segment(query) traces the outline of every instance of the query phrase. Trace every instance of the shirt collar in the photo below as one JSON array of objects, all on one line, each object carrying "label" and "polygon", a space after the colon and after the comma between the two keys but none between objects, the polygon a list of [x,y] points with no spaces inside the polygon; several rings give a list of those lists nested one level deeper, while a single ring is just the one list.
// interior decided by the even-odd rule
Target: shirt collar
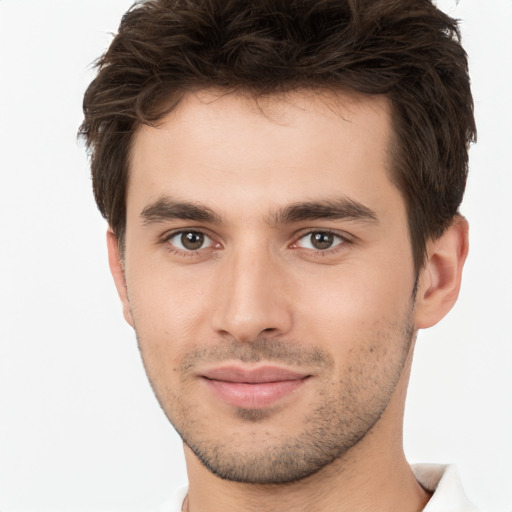
[{"label": "shirt collar", "polygon": [[427,490],[434,493],[423,512],[477,512],[477,510],[466,497],[462,488],[456,467],[452,465],[424,464],[414,464],[411,467],[418,482]]}]

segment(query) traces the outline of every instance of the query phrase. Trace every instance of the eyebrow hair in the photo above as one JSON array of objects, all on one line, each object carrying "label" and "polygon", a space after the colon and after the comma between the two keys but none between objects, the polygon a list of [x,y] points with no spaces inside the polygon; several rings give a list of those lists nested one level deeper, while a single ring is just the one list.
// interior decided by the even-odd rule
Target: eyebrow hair
[{"label": "eyebrow hair", "polygon": [[[279,209],[267,218],[267,224],[272,226],[310,220],[344,220],[367,221],[377,224],[378,220],[375,212],[361,203],[345,197],[332,200],[298,202]],[[217,224],[222,224],[221,216],[208,207],[184,201],[178,201],[166,196],[164,196],[145,207],[140,214],[144,226],[169,220],[187,220]]]},{"label": "eyebrow hair", "polygon": [[162,197],[145,207],[140,214],[144,225],[162,222],[175,219],[215,223],[220,225],[222,222],[220,216],[212,210],[207,207],[189,202],[179,201],[174,200],[168,197]]},{"label": "eyebrow hair", "polygon": [[378,218],[376,212],[362,204],[347,197],[338,198],[338,199],[322,201],[299,202],[285,207],[274,213],[268,220],[270,225],[290,223],[309,220],[344,220],[367,221],[374,223],[378,223]]}]

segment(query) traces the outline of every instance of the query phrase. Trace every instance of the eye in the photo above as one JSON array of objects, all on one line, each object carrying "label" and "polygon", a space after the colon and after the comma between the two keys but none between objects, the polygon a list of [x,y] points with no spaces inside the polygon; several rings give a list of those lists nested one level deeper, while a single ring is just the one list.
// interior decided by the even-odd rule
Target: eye
[{"label": "eye", "polygon": [[300,238],[296,245],[302,248],[318,251],[324,251],[335,247],[341,244],[345,241],[341,236],[331,232],[325,231],[313,231]]},{"label": "eye", "polygon": [[195,251],[206,248],[211,247],[214,241],[204,233],[197,231],[183,231],[174,234],[167,238],[167,241],[176,248],[183,251]]}]

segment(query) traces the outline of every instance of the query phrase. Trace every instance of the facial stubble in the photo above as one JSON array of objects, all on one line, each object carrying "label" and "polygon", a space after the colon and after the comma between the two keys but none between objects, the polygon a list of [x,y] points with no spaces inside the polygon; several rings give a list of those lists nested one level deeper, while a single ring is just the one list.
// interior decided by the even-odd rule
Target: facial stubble
[{"label": "facial stubble", "polygon": [[[339,459],[370,433],[386,409],[401,377],[413,344],[415,334],[412,322],[413,301],[406,317],[376,331],[371,341],[367,340],[355,348],[357,355],[336,379],[335,362],[330,354],[321,347],[277,339],[261,338],[250,343],[226,342],[221,345],[191,349],[181,360],[176,369],[180,378],[180,386],[159,385],[161,380],[144,354],[144,343],[138,339],[146,370],[156,396],[163,410],[183,441],[210,472],[225,480],[256,484],[283,484],[306,478]],[[220,433],[211,427],[212,421],[201,413],[199,402],[202,398],[195,396],[196,402],[191,403],[188,397],[195,395],[188,388],[194,367],[199,363],[218,363],[229,361],[291,365],[295,368],[314,367],[317,381],[315,403],[303,416],[298,434],[277,433],[272,428],[272,417],[280,413],[270,409],[234,409],[234,428],[228,428],[228,422]],[[295,423],[291,430],[296,431]]]}]

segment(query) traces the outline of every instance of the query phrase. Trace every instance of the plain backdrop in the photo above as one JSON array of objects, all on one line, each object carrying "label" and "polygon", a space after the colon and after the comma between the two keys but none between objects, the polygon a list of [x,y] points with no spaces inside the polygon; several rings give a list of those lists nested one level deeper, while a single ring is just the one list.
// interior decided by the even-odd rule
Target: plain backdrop
[{"label": "plain backdrop", "polygon": [[[106,49],[124,11],[130,6],[130,0],[0,0],[0,511],[7,512],[150,511],[176,487],[187,483],[180,441],[161,412],[145,379],[132,331],[125,324],[107,265],[104,223],[94,205],[85,150],[76,141],[83,91],[94,75],[90,64]],[[512,0],[446,0],[439,4],[448,13],[462,20],[463,42],[469,54],[480,142],[472,148],[470,178],[462,210],[471,223],[471,253],[465,270],[463,290],[457,306],[440,325],[420,334],[408,400],[405,427],[405,451],[412,462],[452,462],[458,465],[468,496],[486,512],[512,511],[512,336],[509,327],[512,316],[512,235],[510,154],[512,109],[511,104]]]}]

